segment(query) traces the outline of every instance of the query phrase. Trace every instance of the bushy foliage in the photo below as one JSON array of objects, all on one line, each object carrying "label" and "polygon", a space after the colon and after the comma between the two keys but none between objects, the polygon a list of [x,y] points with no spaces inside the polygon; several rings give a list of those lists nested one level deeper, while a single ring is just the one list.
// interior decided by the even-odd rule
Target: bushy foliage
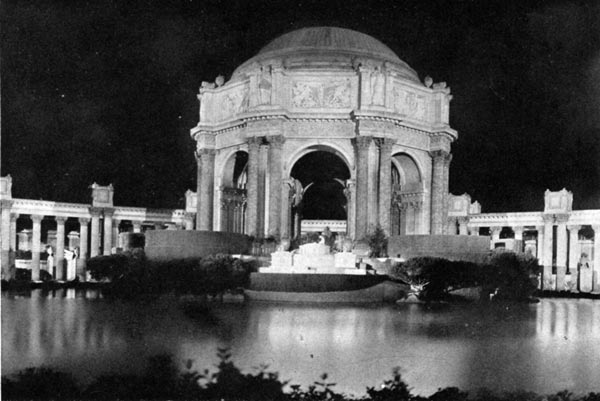
[{"label": "bushy foliage", "polygon": [[134,297],[144,295],[160,295],[166,293],[204,295],[218,295],[230,290],[246,287],[249,283],[250,273],[256,271],[256,262],[243,261],[227,255],[218,255],[200,258],[164,261],[148,261],[142,251],[132,253],[91,258],[88,264],[88,269],[94,279],[110,281],[110,285],[104,293],[122,297]]},{"label": "bushy foliage", "polygon": [[485,277],[485,284],[496,292],[495,299],[502,299],[519,300],[529,298],[537,288],[539,274],[541,269],[536,258],[529,254],[517,253],[505,251],[496,251],[490,256],[488,262],[488,271]]},{"label": "bushy foliage", "polygon": [[424,288],[419,295],[422,300],[437,300],[447,298],[450,291],[462,288],[475,287],[482,287],[483,291],[496,294],[494,300],[524,300],[529,298],[536,289],[540,268],[536,259],[527,254],[519,254],[504,251],[491,254],[486,263],[480,264],[462,261],[450,261],[442,258],[426,257],[412,258],[405,262],[394,265],[390,272],[390,277],[414,286],[420,285]]},{"label": "bushy foliage", "polygon": [[256,373],[243,373],[231,360],[231,355],[227,349],[219,349],[218,354],[220,361],[217,371],[212,373],[207,370],[200,372],[193,370],[193,360],[185,360],[185,367],[181,370],[170,355],[159,355],[150,358],[144,371],[140,375],[124,374],[101,375],[86,386],[81,386],[68,374],[47,368],[30,368],[11,376],[2,376],[2,399],[18,400],[76,399],[87,400],[224,400],[240,400],[341,401],[345,400],[380,401],[539,401],[600,401],[600,393],[591,393],[577,397],[569,391],[563,391],[544,397],[531,392],[512,392],[501,394],[483,390],[472,396],[454,387],[443,388],[428,397],[413,395],[408,386],[402,379],[398,368],[394,369],[392,378],[383,382],[380,389],[368,386],[366,397],[356,398],[334,391],[335,383],[328,381],[328,376],[324,374],[305,390],[298,385],[292,385],[289,392],[283,391],[288,381],[281,381],[277,373],[267,371],[267,366],[261,366]]},{"label": "bushy foliage", "polygon": [[373,233],[368,236],[367,239],[370,250],[370,257],[376,257],[374,258],[382,257],[386,257],[387,253],[388,239],[383,229],[378,225],[373,232]]},{"label": "bushy foliage", "polygon": [[412,258],[403,263],[395,264],[390,271],[390,276],[393,278],[414,286],[419,285],[423,286],[423,291],[419,295],[420,298],[426,300],[437,300],[446,298],[449,291],[457,289],[480,285],[483,270],[483,266],[479,266],[475,263],[460,261],[450,261],[442,258],[428,257]]}]

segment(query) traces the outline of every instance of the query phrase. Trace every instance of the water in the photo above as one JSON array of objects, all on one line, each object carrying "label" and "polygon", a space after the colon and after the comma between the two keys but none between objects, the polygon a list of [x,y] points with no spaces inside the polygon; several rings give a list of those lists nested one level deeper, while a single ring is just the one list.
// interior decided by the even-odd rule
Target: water
[{"label": "water", "polygon": [[99,298],[97,293],[68,290],[46,293],[37,290],[23,295],[2,293],[2,375],[28,367],[46,365],[69,371],[84,383],[103,372],[134,372],[142,369],[148,356],[169,351],[181,363],[189,358],[194,360],[196,370],[215,369],[217,347],[230,347],[235,363],[246,372],[262,364],[269,364],[269,370],[279,372],[281,378],[306,387],[327,372],[337,391],[362,396],[367,386],[379,386],[384,379],[390,378],[393,367],[399,366],[403,377],[416,394],[429,395],[440,387],[453,386],[471,390],[483,387],[504,391],[523,389],[545,394],[566,389],[579,393],[600,390],[600,300],[543,299],[539,304],[484,307],[469,305],[428,308],[421,305],[384,306],[344,306],[253,304],[214,304],[210,316],[186,317],[173,299],[147,303],[124,302]]}]

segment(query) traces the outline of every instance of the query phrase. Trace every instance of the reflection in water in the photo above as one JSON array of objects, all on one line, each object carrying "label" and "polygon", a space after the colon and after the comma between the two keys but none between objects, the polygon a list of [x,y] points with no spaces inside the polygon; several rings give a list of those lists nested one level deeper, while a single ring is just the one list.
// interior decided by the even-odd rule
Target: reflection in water
[{"label": "reflection in water", "polygon": [[578,392],[598,391],[600,380],[600,301],[584,300],[546,300],[534,305],[449,306],[428,308],[421,305],[369,306],[278,305],[271,304],[213,305],[211,318],[190,318],[183,314],[174,300],[134,303],[103,299],[94,291],[59,290],[50,292],[35,291],[22,294],[2,294],[2,366],[4,375],[30,366],[49,365],[73,372],[81,380],[86,381],[103,372],[132,372],[141,370],[147,357],[162,352],[172,353],[180,363],[189,357],[195,360],[195,369],[213,368],[217,362],[216,349],[220,346],[231,347],[236,364],[246,371],[265,362],[285,380],[289,379],[306,387],[327,371],[339,390],[361,396],[367,386],[374,386],[390,376],[393,367],[400,366],[404,378],[416,393],[429,394],[443,386],[457,386],[464,389],[487,387],[500,390],[525,389],[545,393],[568,389]]}]

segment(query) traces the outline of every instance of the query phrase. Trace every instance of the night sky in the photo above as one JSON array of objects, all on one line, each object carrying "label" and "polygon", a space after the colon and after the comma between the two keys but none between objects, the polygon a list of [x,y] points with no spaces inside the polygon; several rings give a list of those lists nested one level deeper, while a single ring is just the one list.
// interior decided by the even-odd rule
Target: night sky
[{"label": "night sky", "polygon": [[228,77],[237,66],[255,54],[272,39],[288,31],[309,26],[338,26],[366,33],[385,43],[424,78],[428,74],[436,81],[446,81],[452,90],[451,126],[459,132],[451,168],[450,189],[454,194],[468,193],[481,202],[484,212],[542,210],[544,189],[558,190],[564,187],[574,192],[574,208],[600,208],[600,1],[529,2],[525,1],[386,1],[374,2],[343,0],[251,1],[12,1],[1,1],[1,175],[13,175],[13,197],[89,203],[89,184],[114,184],[116,206],[183,207],[185,190],[195,188],[196,169],[189,129],[197,124],[197,92],[202,80],[212,81],[219,73]]}]

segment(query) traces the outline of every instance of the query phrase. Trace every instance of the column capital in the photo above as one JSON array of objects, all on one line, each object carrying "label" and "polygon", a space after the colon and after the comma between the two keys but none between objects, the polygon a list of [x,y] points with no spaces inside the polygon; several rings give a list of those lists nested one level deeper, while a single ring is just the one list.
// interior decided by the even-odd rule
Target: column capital
[{"label": "column capital", "polygon": [[17,220],[19,218],[20,214],[18,213],[11,213],[10,216],[10,221],[13,222]]},{"label": "column capital", "polygon": [[204,157],[209,156],[213,156],[216,154],[216,150],[212,148],[202,148],[200,149],[196,149],[194,153],[197,162],[201,162],[199,161],[203,159],[203,155]]},{"label": "column capital", "polygon": [[515,232],[521,232],[521,234],[524,230],[524,227],[522,226],[514,226],[512,227],[511,227],[513,231],[513,232],[517,233]]},{"label": "column capital", "polygon": [[557,224],[566,224],[569,219],[569,214],[555,214],[555,220]]},{"label": "column capital", "polygon": [[105,218],[112,218],[113,214],[114,216],[115,209],[113,208],[103,208],[102,210]]},{"label": "column capital", "polygon": [[80,224],[81,225],[85,225],[89,224],[91,219],[89,218],[87,218],[83,217],[85,218],[80,218],[78,219]]},{"label": "column capital", "polygon": [[34,214],[30,216],[30,217],[33,222],[33,223],[38,224],[43,220],[44,216],[42,215],[36,215]]},{"label": "column capital", "polygon": [[595,234],[600,234],[600,224],[596,224],[598,225],[593,225],[591,226],[594,231]]},{"label": "column capital", "polygon": [[0,201],[0,206],[3,210],[5,208],[10,209],[14,203],[14,201],[9,199],[3,199],[1,200]]},{"label": "column capital", "polygon": [[373,137],[369,136],[358,136],[354,138],[354,142],[358,149],[363,150],[367,150],[370,145],[373,139]]},{"label": "column capital", "polygon": [[468,223],[470,220],[468,216],[460,216],[456,218],[456,219],[459,224],[468,224]]},{"label": "column capital", "polygon": [[436,150],[432,151],[429,151],[429,155],[435,160],[433,161],[449,161],[453,158],[452,157],[451,153],[444,150]]},{"label": "column capital", "polygon": [[189,212],[185,212],[184,215],[184,220],[191,220],[193,221],[195,217],[196,213]]},{"label": "column capital", "polygon": [[478,226],[468,226],[468,229],[470,233],[475,233],[475,231],[478,235],[479,234],[479,230],[481,228]]},{"label": "column capital", "polygon": [[570,231],[574,231],[577,232],[581,229],[581,225],[567,225],[567,229]]},{"label": "column capital", "polygon": [[268,135],[267,140],[270,146],[277,149],[281,149],[285,141],[285,137],[282,135],[277,135],[275,136],[269,136]]},{"label": "column capital", "polygon": [[257,148],[264,142],[264,138],[259,136],[252,136],[254,137],[249,137],[247,140],[248,145],[253,147],[257,147]]},{"label": "column capital", "polygon": [[502,227],[496,226],[491,226],[490,228],[490,232],[494,234],[498,234],[502,231]]},{"label": "column capital", "polygon": [[99,217],[102,212],[102,208],[96,207],[91,207],[90,206],[89,211],[92,217]]},{"label": "column capital", "polygon": [[543,232],[544,228],[544,226],[542,225],[537,225],[536,224],[535,229],[539,234],[539,232]]},{"label": "column capital", "polygon": [[375,143],[379,148],[381,152],[385,151],[390,152],[395,142],[393,139],[384,137],[378,137],[373,139]]},{"label": "column capital", "polygon": [[544,214],[542,217],[545,224],[553,224],[555,221],[555,216],[551,214]]},{"label": "column capital", "polygon": [[57,224],[64,225],[64,224],[68,218],[69,217],[61,216],[55,216],[55,220]]}]

